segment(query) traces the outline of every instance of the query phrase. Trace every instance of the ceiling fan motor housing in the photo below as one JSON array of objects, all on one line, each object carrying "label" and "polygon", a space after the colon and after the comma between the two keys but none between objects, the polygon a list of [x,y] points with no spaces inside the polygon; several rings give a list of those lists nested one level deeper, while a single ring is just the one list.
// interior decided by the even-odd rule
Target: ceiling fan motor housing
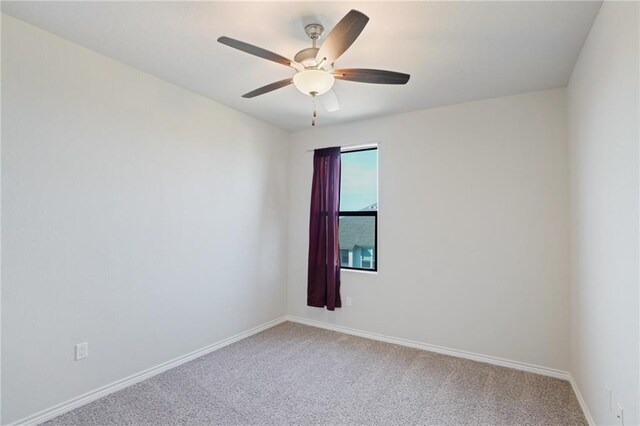
[{"label": "ceiling fan motor housing", "polygon": [[317,53],[320,48],[311,47],[302,50],[297,53],[294,58],[294,62],[295,61],[303,65],[305,68],[314,67],[317,65],[316,60]]}]

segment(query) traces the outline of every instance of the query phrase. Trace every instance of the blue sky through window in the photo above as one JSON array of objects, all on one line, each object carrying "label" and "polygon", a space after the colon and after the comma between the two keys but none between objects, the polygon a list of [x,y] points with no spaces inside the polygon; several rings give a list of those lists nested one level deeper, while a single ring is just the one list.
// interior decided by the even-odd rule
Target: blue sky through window
[{"label": "blue sky through window", "polygon": [[341,181],[340,210],[347,211],[356,211],[361,210],[377,202],[377,150],[373,150],[350,152],[344,152],[341,157]]}]

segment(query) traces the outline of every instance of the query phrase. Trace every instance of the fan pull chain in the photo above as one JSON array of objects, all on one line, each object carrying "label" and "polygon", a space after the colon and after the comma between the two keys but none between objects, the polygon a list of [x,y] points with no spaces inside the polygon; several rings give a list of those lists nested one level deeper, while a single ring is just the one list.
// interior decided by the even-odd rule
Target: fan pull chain
[{"label": "fan pull chain", "polygon": [[311,123],[313,128],[314,126],[315,128],[317,114],[316,107],[316,96],[314,95],[313,94],[312,99],[313,110],[312,117],[313,117]]}]

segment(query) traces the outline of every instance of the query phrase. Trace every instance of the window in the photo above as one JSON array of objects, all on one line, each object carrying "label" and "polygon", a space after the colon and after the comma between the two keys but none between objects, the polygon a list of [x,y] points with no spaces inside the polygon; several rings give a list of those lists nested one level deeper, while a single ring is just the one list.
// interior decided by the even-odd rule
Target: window
[{"label": "window", "polygon": [[378,212],[377,185],[378,178],[377,173],[378,154],[377,147],[353,150],[346,150],[341,153],[341,183],[339,225],[339,240],[341,268],[346,269],[377,271],[378,262],[377,253],[377,216]]}]

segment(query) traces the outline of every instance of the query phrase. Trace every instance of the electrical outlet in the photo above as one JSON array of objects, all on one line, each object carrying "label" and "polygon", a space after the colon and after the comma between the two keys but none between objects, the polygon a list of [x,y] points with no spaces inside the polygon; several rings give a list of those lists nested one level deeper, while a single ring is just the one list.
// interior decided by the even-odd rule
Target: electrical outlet
[{"label": "electrical outlet", "polygon": [[619,403],[618,402],[617,409],[618,407],[618,412],[617,417],[619,420],[619,424],[622,426],[624,426],[624,413],[622,405]]},{"label": "electrical outlet", "polygon": [[75,346],[75,360],[77,361],[88,357],[88,344],[89,343],[85,342],[84,343],[80,343]]},{"label": "electrical outlet", "polygon": [[346,297],[346,306],[351,307],[352,305],[352,298],[350,297]]},{"label": "electrical outlet", "polygon": [[612,401],[612,392],[609,386],[606,386],[607,405],[610,412],[611,411],[613,410]]}]

